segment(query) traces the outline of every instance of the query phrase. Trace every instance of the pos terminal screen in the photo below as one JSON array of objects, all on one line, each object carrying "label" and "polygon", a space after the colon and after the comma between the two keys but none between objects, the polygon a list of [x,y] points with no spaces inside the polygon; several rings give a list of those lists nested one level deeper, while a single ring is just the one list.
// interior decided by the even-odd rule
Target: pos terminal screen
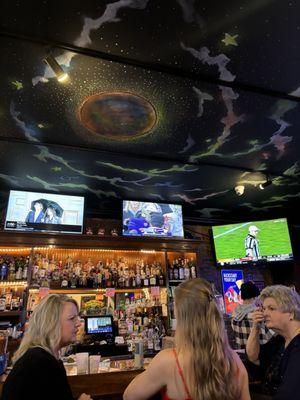
[{"label": "pos terminal screen", "polygon": [[113,331],[112,318],[111,316],[96,316],[92,317],[87,317],[86,320],[86,332],[87,334],[108,333],[112,333]]}]

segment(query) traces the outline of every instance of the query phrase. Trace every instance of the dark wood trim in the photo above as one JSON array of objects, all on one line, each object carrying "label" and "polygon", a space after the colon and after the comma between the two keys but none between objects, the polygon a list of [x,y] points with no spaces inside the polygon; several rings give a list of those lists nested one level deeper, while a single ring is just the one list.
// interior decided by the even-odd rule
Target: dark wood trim
[{"label": "dark wood trim", "polygon": [[0,313],[0,317],[2,317],[9,316],[7,317],[16,316],[20,316],[22,312],[23,311],[19,311],[18,310],[14,311],[1,311]]},{"label": "dark wood trim", "polygon": [[0,234],[0,246],[34,247],[49,246],[56,246],[62,248],[97,248],[121,250],[145,250],[168,251],[198,252],[203,242],[195,239],[168,238],[162,237],[136,237],[114,236],[83,235],[67,234],[57,234],[43,233],[2,231]]}]

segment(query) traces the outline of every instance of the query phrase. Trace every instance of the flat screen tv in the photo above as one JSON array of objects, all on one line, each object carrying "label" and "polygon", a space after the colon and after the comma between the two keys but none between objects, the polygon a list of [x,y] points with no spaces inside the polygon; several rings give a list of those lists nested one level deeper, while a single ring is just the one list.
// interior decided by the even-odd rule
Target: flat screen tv
[{"label": "flat screen tv", "polygon": [[161,203],[134,201],[125,200],[127,201],[123,201],[123,235],[128,236],[145,236],[184,237],[182,211],[182,206],[180,205]]},{"label": "flat screen tv", "polygon": [[284,218],[261,221],[253,221],[249,222],[218,226],[212,227],[214,245],[215,249],[217,264],[221,266],[244,264],[255,262],[261,263],[268,262],[293,260],[293,256],[288,227],[287,220]]},{"label": "flat screen tv", "polygon": [[4,230],[21,231],[32,231],[37,232],[41,231],[67,233],[81,234],[83,226],[84,202],[84,197],[56,194],[22,191],[10,190],[5,223]]},{"label": "flat screen tv", "polygon": [[113,328],[113,320],[112,316],[106,316],[108,315],[104,316],[89,316],[85,317],[85,328],[86,334],[113,334],[114,329]]}]

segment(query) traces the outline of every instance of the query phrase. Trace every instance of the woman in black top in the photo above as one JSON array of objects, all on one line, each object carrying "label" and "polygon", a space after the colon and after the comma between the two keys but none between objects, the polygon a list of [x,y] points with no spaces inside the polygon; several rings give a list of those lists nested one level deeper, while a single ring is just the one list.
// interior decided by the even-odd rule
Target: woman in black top
[{"label": "woman in black top", "polygon": [[[253,325],[247,342],[246,349],[247,354],[250,361],[260,366],[263,374],[263,389],[265,394],[272,395],[274,400],[290,400],[295,398],[300,391],[300,297],[295,291],[288,287],[281,285],[268,286],[262,291],[260,296],[263,306],[252,313]],[[278,333],[268,343],[261,346],[259,344],[259,326],[264,322],[267,327]]]},{"label": "woman in black top", "polygon": [[[64,295],[52,294],[45,297],[35,309],[30,318],[29,325],[19,348],[13,358],[14,365],[3,386],[2,396],[2,400],[22,400],[26,399],[35,400],[73,400],[72,392],[68,383],[66,373],[63,365],[59,358],[60,349],[75,341],[77,332],[80,325],[78,317],[78,307],[76,302],[72,299]],[[78,400],[91,400],[90,395],[82,394]]]}]

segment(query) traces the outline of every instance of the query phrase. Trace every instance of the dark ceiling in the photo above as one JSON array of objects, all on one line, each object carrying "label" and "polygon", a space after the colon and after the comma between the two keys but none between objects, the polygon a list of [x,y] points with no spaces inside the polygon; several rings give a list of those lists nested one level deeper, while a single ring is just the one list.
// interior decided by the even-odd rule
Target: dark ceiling
[{"label": "dark ceiling", "polygon": [[[212,223],[229,221],[264,219],[281,216],[294,217],[300,196],[300,119],[299,112],[300,90],[300,2],[289,0],[212,1],[208,0],[121,0],[113,1],[1,0],[0,33],[1,58],[0,63],[0,161],[1,203],[5,206],[9,188],[85,195],[88,215],[119,217],[122,198],[182,204],[185,221],[189,223]],[[43,60],[50,53],[70,76],[66,82],[60,84]],[[274,183],[261,191],[257,186],[264,181],[266,173]],[[244,196],[237,196],[234,190],[235,185],[245,185]]]}]

